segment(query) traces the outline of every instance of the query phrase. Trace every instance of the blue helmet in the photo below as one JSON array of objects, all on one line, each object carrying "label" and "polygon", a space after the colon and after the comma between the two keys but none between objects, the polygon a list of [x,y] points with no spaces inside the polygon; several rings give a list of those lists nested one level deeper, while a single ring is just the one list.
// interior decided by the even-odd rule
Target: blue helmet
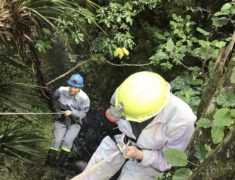
[{"label": "blue helmet", "polygon": [[75,74],[71,76],[68,81],[68,84],[74,87],[78,87],[79,88],[83,87],[84,83],[83,77],[79,74]]}]

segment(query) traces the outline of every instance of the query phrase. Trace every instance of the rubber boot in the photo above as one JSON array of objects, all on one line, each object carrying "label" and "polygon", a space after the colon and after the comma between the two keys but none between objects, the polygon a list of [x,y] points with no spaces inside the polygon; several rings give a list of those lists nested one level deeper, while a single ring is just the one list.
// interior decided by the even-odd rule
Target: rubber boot
[{"label": "rubber boot", "polygon": [[50,165],[48,166],[55,167],[57,163],[56,157],[57,158],[58,151],[57,151],[50,149],[49,149],[48,153],[47,158],[44,164],[45,166]]},{"label": "rubber boot", "polygon": [[57,161],[57,167],[63,168],[67,159],[68,159],[69,153],[69,152],[62,150],[61,150],[59,154],[59,157]]}]

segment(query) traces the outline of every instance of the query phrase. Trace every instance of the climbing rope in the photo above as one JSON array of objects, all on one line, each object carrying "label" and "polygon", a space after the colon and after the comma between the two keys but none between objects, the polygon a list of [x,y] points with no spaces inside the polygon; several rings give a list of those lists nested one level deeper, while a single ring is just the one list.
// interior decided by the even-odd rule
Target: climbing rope
[{"label": "climbing rope", "polygon": [[127,151],[128,146],[130,143],[130,142],[129,140],[127,144],[124,143],[125,134],[123,133],[121,136],[121,140],[118,144],[117,142],[117,146],[119,150],[113,153],[106,158],[102,160],[93,166],[90,167],[86,169],[80,174],[72,178],[71,180],[81,180],[83,176],[84,177],[88,175],[88,174],[106,162],[110,161],[112,159],[118,155]]},{"label": "climbing rope", "polygon": [[51,112],[46,113],[40,112],[34,113],[36,112],[17,112],[19,113],[11,112],[0,112],[0,116],[3,115],[47,115],[52,114],[50,115],[55,114],[65,114],[62,112],[55,112],[49,113]]}]

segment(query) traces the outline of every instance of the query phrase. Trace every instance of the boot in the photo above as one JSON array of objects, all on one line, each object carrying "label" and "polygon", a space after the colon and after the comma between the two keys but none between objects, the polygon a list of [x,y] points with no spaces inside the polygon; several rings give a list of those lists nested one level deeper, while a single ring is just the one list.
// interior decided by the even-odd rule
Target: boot
[{"label": "boot", "polygon": [[62,150],[61,150],[59,154],[59,157],[57,161],[57,167],[59,167],[63,168],[67,159],[68,159],[69,153],[69,152]]},{"label": "boot", "polygon": [[58,151],[50,149],[49,149],[47,158],[44,164],[46,167],[48,165],[52,167],[56,166],[56,160]]}]

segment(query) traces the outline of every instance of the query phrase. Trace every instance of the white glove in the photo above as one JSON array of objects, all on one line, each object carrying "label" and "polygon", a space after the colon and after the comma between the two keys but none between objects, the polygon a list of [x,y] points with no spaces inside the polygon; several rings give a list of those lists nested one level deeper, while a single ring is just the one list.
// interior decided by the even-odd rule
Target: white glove
[{"label": "white glove", "polygon": [[64,110],[64,115],[67,116],[68,116],[72,115],[72,111],[68,110],[66,110],[65,112]]}]

